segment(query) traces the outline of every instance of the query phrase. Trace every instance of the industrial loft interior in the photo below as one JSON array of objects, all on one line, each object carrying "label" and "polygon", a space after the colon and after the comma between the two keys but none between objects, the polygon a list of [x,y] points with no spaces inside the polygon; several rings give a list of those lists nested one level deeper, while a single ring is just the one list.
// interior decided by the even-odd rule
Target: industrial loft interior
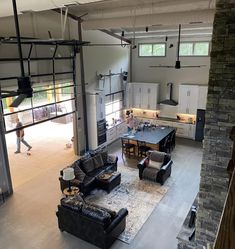
[{"label": "industrial loft interior", "polygon": [[44,0],[40,1],[24,0],[0,0],[0,7],[0,248],[9,249],[109,249],[235,249],[235,177],[234,173],[235,155],[235,0]]}]

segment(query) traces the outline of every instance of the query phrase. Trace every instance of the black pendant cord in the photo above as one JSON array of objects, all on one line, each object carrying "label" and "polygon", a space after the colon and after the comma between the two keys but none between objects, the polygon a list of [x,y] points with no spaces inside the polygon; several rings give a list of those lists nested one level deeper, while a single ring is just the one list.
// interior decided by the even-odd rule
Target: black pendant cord
[{"label": "black pendant cord", "polygon": [[25,77],[24,66],[23,61],[22,50],[21,43],[20,32],[18,18],[17,8],[16,4],[16,0],[12,0],[13,6],[14,15],[15,25],[17,40],[18,46],[19,58],[22,77]]},{"label": "black pendant cord", "polygon": [[179,29],[178,38],[177,51],[177,61],[179,61],[180,45],[180,41],[181,31],[181,24],[179,24]]}]

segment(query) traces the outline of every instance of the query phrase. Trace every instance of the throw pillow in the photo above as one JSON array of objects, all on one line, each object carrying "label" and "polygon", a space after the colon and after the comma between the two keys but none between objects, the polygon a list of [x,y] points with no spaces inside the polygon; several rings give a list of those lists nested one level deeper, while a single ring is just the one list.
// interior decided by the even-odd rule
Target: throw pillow
[{"label": "throw pillow", "polygon": [[81,169],[79,165],[75,164],[77,165],[74,165],[74,170],[75,178],[81,182],[83,182],[84,179],[86,175]]},{"label": "throw pillow", "polygon": [[162,162],[158,162],[150,160],[149,159],[149,163],[148,167],[154,168],[160,170],[163,163]]},{"label": "throw pillow", "polygon": [[89,205],[93,205],[92,206],[107,212],[110,214],[112,220],[113,219],[116,217],[117,213],[114,211],[104,207],[102,207],[96,204],[92,203],[88,203],[90,202],[86,203]]},{"label": "throw pillow", "polygon": [[61,201],[61,205],[68,208],[76,211],[80,211],[83,205],[83,202],[81,200],[74,197],[65,197],[67,198],[62,198]]},{"label": "throw pillow", "polygon": [[84,204],[82,208],[82,213],[88,217],[93,219],[102,224],[105,226],[108,226],[111,222],[111,217],[109,213],[105,211],[95,207],[92,205],[90,205]]},{"label": "throw pillow", "polygon": [[104,166],[104,164],[101,154],[98,154],[93,157],[92,158],[95,168],[99,168]]},{"label": "throw pillow", "polygon": [[104,165],[107,164],[108,158],[108,152],[106,151],[104,151],[99,154],[101,154]]},{"label": "throw pillow", "polygon": [[89,158],[89,159],[83,162],[82,165],[85,172],[85,173],[89,173],[93,171],[95,168],[95,166],[92,159],[93,158]]}]

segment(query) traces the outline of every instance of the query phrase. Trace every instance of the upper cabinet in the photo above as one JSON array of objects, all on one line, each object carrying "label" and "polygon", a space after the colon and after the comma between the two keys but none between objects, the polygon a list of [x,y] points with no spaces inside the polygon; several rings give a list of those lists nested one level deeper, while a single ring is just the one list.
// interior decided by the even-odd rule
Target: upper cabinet
[{"label": "upper cabinet", "polygon": [[208,86],[199,86],[199,90],[198,101],[198,109],[202,109],[205,110],[206,108],[207,98]]},{"label": "upper cabinet", "polygon": [[155,110],[157,109],[157,105],[159,101],[159,84],[157,83],[130,83],[127,85],[126,92],[126,107],[129,108],[137,108],[144,109]]},{"label": "upper cabinet", "polygon": [[193,85],[189,85],[183,84],[179,86],[179,103],[178,112],[180,113],[189,114],[193,114],[195,115],[197,111],[197,109],[206,109],[207,93],[208,86]]},{"label": "upper cabinet", "polygon": [[199,89],[197,85],[180,85],[179,90],[179,105],[178,109],[179,113],[190,114],[196,114],[198,107],[197,108],[198,103],[198,99]]},{"label": "upper cabinet", "polygon": [[131,83],[127,83],[126,87],[125,96],[125,104],[126,108],[132,108],[133,98],[133,94],[132,85]]}]

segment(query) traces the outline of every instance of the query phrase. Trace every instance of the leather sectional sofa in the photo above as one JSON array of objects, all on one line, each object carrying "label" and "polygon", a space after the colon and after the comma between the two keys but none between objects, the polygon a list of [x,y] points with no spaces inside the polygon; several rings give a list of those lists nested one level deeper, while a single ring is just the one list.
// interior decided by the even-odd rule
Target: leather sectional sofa
[{"label": "leather sectional sofa", "polygon": [[62,232],[65,231],[72,234],[77,237],[81,239],[91,243],[103,249],[108,249],[122,232],[124,231],[126,224],[126,216],[128,215],[128,211],[125,209],[120,209],[118,213],[102,207],[96,205],[83,202],[78,199],[77,200],[78,196],[61,198],[61,203],[58,207],[57,215],[59,228]]},{"label": "leather sectional sofa", "polygon": [[[98,182],[96,178],[98,176],[106,171],[117,171],[117,163],[118,159],[116,156],[108,154],[107,151],[98,151],[91,154],[86,155],[82,157],[69,166],[74,168],[75,178],[74,180],[70,181],[71,185],[74,186],[79,187],[80,191],[81,192],[85,195],[88,195],[94,188],[98,187]],[[61,170],[59,179],[60,183],[61,191],[68,187],[68,181],[64,181],[62,177],[63,175],[63,170]]]}]

